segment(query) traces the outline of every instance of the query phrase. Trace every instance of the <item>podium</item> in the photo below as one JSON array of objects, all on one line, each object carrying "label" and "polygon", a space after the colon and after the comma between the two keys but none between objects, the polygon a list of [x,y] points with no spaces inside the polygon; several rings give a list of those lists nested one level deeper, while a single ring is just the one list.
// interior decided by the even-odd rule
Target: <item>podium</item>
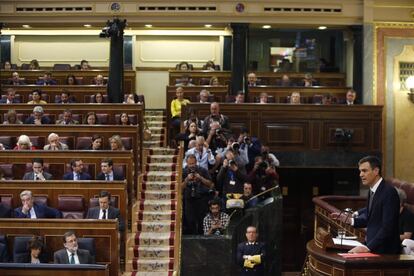
[{"label": "podium", "polygon": [[311,240],[307,244],[308,259],[306,265],[306,275],[311,276],[324,276],[328,275],[343,276],[377,276],[382,275],[397,276],[409,276],[414,275],[414,256],[408,255],[380,255],[379,257],[361,258],[356,258],[346,259],[337,254],[342,251],[334,249],[330,250],[330,249],[325,250],[316,245],[315,241]]}]

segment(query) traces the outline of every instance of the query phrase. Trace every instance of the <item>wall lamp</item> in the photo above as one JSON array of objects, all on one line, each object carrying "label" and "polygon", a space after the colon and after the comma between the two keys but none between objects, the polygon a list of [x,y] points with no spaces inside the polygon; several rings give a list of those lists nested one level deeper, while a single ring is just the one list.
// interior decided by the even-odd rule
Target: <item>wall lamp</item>
[{"label": "wall lamp", "polygon": [[405,82],[406,86],[409,90],[409,93],[408,93],[410,101],[414,103],[414,76],[411,76],[407,78]]}]

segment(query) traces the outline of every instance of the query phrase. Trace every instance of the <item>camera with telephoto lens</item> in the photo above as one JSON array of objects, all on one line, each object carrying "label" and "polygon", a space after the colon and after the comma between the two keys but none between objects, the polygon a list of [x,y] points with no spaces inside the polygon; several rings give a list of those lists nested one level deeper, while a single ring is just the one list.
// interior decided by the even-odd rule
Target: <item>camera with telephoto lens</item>
[{"label": "camera with telephoto lens", "polygon": [[250,137],[246,136],[245,136],[243,140],[245,144],[249,144],[251,140],[250,141]]},{"label": "camera with telephoto lens", "polygon": [[229,163],[228,161],[229,166],[236,165],[237,165],[235,161],[233,160],[229,160]]},{"label": "camera with telephoto lens", "polygon": [[240,148],[240,144],[237,142],[233,142],[231,146],[231,148],[234,150],[232,151],[238,152]]},{"label": "camera with telephoto lens", "polygon": [[216,135],[222,135],[223,134],[223,130],[221,128],[217,128],[216,131]]}]

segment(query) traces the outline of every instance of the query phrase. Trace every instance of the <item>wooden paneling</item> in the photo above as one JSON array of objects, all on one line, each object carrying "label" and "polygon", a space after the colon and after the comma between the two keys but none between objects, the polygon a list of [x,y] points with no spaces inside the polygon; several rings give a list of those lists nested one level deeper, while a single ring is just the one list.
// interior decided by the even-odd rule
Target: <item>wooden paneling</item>
[{"label": "wooden paneling", "polygon": [[[302,73],[286,72],[285,73],[279,72],[255,72],[258,79],[262,81],[260,82],[265,85],[275,85],[279,81],[280,81],[283,75],[288,75],[291,81],[296,84],[299,85],[304,78],[306,73]],[[346,81],[346,77],[345,73],[312,73],[313,78],[318,81],[320,85],[325,86],[344,86]]]},{"label": "wooden paneling", "polygon": [[[66,83],[66,79],[68,75],[75,75],[75,77],[82,77],[82,84],[86,85],[90,85],[98,74],[100,74],[107,78],[109,74],[107,70],[91,70],[85,71],[77,70],[59,71],[55,71],[51,70],[53,80],[54,79],[61,85]],[[18,72],[20,78],[25,78],[25,84],[35,84],[39,77],[43,77],[45,70],[19,70],[3,71],[3,69],[0,73],[0,80],[6,80],[11,77],[13,72]],[[135,71],[131,70],[124,70],[124,93],[135,93],[135,85],[136,75]]]},{"label": "wooden paneling", "polygon": [[31,236],[35,235],[44,237],[45,243],[45,248],[51,253],[63,248],[62,238],[64,233],[70,230],[74,230],[79,238],[94,238],[96,250],[96,262],[100,264],[109,264],[110,275],[114,276],[118,275],[119,263],[119,255],[118,224],[117,220],[79,220],[57,219],[38,219],[34,220],[26,219],[0,219],[0,228],[2,232],[6,237],[10,248],[12,248],[14,237],[19,236]]},{"label": "wooden paneling", "polygon": [[231,71],[217,71],[201,70],[183,71],[173,70],[169,70],[169,85],[174,86],[176,83],[176,79],[181,79],[183,75],[187,75],[188,76],[192,79],[192,83],[195,85],[199,85],[201,79],[209,79],[212,77],[216,77],[219,79],[219,83],[222,85],[229,85],[231,80]]},{"label": "wooden paneling", "polygon": [[58,274],[60,276],[72,276],[74,273],[78,276],[109,276],[109,270],[108,266],[104,265],[80,265],[40,264],[22,264],[6,263],[2,263],[0,266],[0,274],[3,276],[54,276]]}]

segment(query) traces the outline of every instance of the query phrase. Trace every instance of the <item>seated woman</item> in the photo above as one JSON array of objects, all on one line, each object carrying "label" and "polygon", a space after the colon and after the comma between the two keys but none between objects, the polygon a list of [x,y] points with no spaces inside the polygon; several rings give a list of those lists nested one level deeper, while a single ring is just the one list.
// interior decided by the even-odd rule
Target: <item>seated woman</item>
[{"label": "seated woman", "polygon": [[12,65],[11,65],[10,61],[5,61],[3,66],[3,70],[11,70],[12,69]]},{"label": "seated woman", "polygon": [[34,104],[36,105],[47,104],[47,102],[41,99],[42,91],[40,89],[36,89],[32,91],[32,100],[27,103],[30,104]]},{"label": "seated woman", "polygon": [[33,61],[32,59],[29,65],[29,70],[40,70],[40,68],[39,63],[37,59],[33,59]]},{"label": "seated woman", "polygon": [[97,93],[93,96],[93,103],[97,104],[101,104],[104,103],[104,98],[102,94],[102,93],[99,92]]},{"label": "seated woman", "polygon": [[114,135],[109,138],[110,148],[110,150],[114,150],[112,151],[119,150],[125,150],[125,148],[122,142],[122,140],[120,136],[118,135]]},{"label": "seated woman", "polygon": [[182,106],[186,105],[191,102],[187,99],[184,99],[184,90],[181,86],[176,89],[176,97],[171,103],[171,109],[172,125],[174,128],[179,130],[181,122],[181,110]]},{"label": "seated woman", "polygon": [[213,76],[214,77],[211,77],[209,84],[211,86],[219,86],[220,84],[218,78]]},{"label": "seated woman", "polygon": [[117,123],[119,125],[125,125],[129,126],[130,125],[134,125],[131,122],[127,113],[123,112],[123,114],[122,112]]},{"label": "seated woman", "polygon": [[36,150],[36,149],[32,144],[29,137],[26,135],[20,135],[17,142],[15,148],[14,146],[13,150]]},{"label": "seated woman", "polygon": [[132,94],[128,94],[125,101],[122,103],[127,104],[132,104],[141,103],[140,101],[139,103],[138,96],[139,95],[134,94],[130,93]]},{"label": "seated woman", "polygon": [[88,125],[96,125],[98,124],[98,120],[97,116],[95,112],[88,112],[84,119],[83,124]]},{"label": "seated woman", "polygon": [[177,70],[182,71],[186,71],[191,70],[191,68],[188,62],[183,62],[185,61],[181,62],[180,62],[177,67]]},{"label": "seated woman", "polygon": [[203,121],[198,118],[197,111],[193,108],[191,107],[188,109],[187,116],[188,119],[184,121],[184,127],[185,129],[189,128],[189,126],[191,122],[195,122],[197,126],[199,132],[201,132],[202,127],[203,125]]},{"label": "seated woman", "polygon": [[105,80],[103,76],[104,75],[99,74],[95,77],[94,82],[93,84],[99,86],[104,86],[106,85]]},{"label": "seated woman", "polygon": [[290,104],[301,104],[301,96],[299,92],[292,92],[291,96],[290,97]]},{"label": "seated woman", "polygon": [[204,70],[215,71],[215,66],[214,62],[210,60],[211,61],[207,61],[207,62],[203,67]]},{"label": "seated woman", "polygon": [[17,114],[15,110],[13,109],[9,109],[7,113],[7,119],[2,123],[6,125],[13,124],[22,124],[24,123],[17,118]]},{"label": "seated woman", "polygon": [[186,128],[184,133],[181,133],[177,135],[177,140],[183,140],[184,142],[184,151],[185,153],[188,149],[189,142],[196,139],[196,137],[200,135],[200,131],[197,126],[196,122],[190,122],[188,128]]},{"label": "seated woman", "polygon": [[78,83],[75,76],[72,73],[70,76],[69,74],[66,78],[65,84],[68,85],[77,85]]},{"label": "seated woman", "polygon": [[85,150],[103,150],[103,137],[97,134],[96,134],[92,136],[92,141],[89,147],[85,148]]},{"label": "seated woman", "polygon": [[27,249],[27,254],[18,256],[15,260],[16,263],[28,263],[35,264],[44,263],[48,263],[47,255],[44,252],[44,248],[43,243],[40,237],[38,237],[34,236],[28,243]]},{"label": "seated woman", "polygon": [[306,72],[305,77],[302,82],[302,86],[307,87],[318,86],[318,83],[317,82],[313,77],[311,73],[307,73]]}]

